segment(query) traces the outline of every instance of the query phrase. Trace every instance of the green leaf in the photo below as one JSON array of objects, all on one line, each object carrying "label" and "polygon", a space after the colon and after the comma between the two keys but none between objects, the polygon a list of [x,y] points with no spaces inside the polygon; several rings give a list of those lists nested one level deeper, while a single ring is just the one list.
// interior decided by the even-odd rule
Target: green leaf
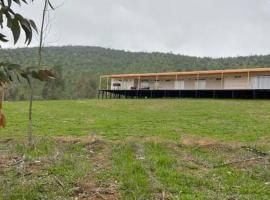
[{"label": "green leaf", "polygon": [[22,0],[23,2],[27,4],[28,2],[26,0]]},{"label": "green leaf", "polygon": [[32,28],[37,32],[38,32],[38,30],[34,21],[33,20],[29,20],[29,22]]},{"label": "green leaf", "polygon": [[1,70],[0,73],[0,81],[1,85],[3,83],[9,83],[9,80],[5,73],[4,74]]},{"label": "green leaf", "polygon": [[0,11],[0,27],[3,28],[3,15]]},{"label": "green leaf", "polygon": [[13,81],[12,76],[12,71],[10,71],[6,68],[4,68],[5,74],[7,78],[8,76],[9,81],[12,82]]},{"label": "green leaf", "polygon": [[32,31],[30,23],[25,19],[21,20],[20,21],[21,26],[25,33],[26,39],[25,38],[25,43],[27,43],[29,45],[31,43],[32,37]]},{"label": "green leaf", "polygon": [[12,0],[19,5],[21,5],[20,0]]},{"label": "green leaf", "polygon": [[18,21],[15,17],[15,19],[13,19],[11,29],[13,36],[14,40],[14,44],[16,44],[20,36],[20,26]]},{"label": "green leaf", "polygon": [[8,7],[11,7],[12,3],[12,0],[8,0]]},{"label": "green leaf", "polygon": [[0,41],[4,42],[8,42],[8,39],[7,41],[6,36],[0,33]]},{"label": "green leaf", "polygon": [[9,14],[6,10],[5,15],[7,19],[7,27],[10,28],[12,27],[12,18],[10,14]]},{"label": "green leaf", "polygon": [[54,8],[51,3],[50,0],[48,0],[48,3],[51,9],[54,10]]},{"label": "green leaf", "polygon": [[18,82],[22,83],[21,82],[20,77],[18,74],[16,75]]},{"label": "green leaf", "polygon": [[17,70],[21,69],[21,66],[17,64],[10,64],[10,62],[7,66],[8,69],[11,70]]},{"label": "green leaf", "polygon": [[30,79],[27,73],[21,73],[21,75],[20,73],[21,77],[25,78],[27,81],[30,87],[32,88],[31,80]]}]

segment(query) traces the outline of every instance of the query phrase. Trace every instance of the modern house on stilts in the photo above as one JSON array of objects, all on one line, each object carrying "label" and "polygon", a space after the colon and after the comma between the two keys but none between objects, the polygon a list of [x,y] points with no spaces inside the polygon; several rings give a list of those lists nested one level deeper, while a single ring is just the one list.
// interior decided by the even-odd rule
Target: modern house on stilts
[{"label": "modern house on stilts", "polygon": [[252,69],[242,69],[220,70],[200,71],[178,72],[154,73],[130,74],[117,74],[100,76],[99,97],[106,98],[162,98],[166,97],[177,98],[185,97],[200,98],[227,98],[270,99],[270,68],[254,68]]}]

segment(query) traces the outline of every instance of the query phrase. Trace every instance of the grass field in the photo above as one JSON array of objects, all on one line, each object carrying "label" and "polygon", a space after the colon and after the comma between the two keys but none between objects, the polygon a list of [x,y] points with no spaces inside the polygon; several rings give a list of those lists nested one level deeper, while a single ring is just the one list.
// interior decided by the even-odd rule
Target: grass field
[{"label": "grass field", "polygon": [[0,131],[0,199],[175,199],[270,199],[270,101],[232,100],[167,100],[99,100],[77,101],[42,101],[34,103],[34,120],[35,148],[28,148],[25,140],[27,128],[27,102],[5,102],[5,111],[8,118],[8,127]]}]

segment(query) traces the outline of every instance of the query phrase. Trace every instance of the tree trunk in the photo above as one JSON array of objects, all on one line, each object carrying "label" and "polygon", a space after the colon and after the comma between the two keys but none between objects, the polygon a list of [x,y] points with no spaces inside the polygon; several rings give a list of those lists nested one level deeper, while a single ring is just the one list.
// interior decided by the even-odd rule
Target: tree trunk
[{"label": "tree trunk", "polygon": [[[40,37],[38,53],[38,66],[40,69],[42,62],[42,50],[44,35],[44,28],[46,13],[48,5],[48,0],[43,1],[45,2],[42,15],[42,21],[40,33]],[[28,127],[28,140],[29,146],[31,146],[33,145],[32,132],[32,116],[33,98],[33,86],[31,80],[29,80],[30,85],[31,89],[30,99],[29,106],[29,114],[28,118],[29,122]]]},{"label": "tree trunk", "polygon": [[6,125],[6,119],[3,113],[3,109],[2,111],[3,107],[4,95],[4,89],[1,85],[0,88],[0,128],[2,127],[3,129]]},{"label": "tree trunk", "polygon": [[43,45],[44,33],[44,29],[45,21],[46,13],[48,5],[48,0],[45,0],[45,2],[42,15],[42,21],[40,33],[39,49],[38,52],[38,65],[40,68],[42,61],[42,49]]},{"label": "tree trunk", "polygon": [[29,120],[28,123],[28,140],[29,146],[32,146],[33,143],[32,138],[32,113],[33,97],[33,89],[31,85],[30,103],[29,101],[29,111],[28,115],[29,113],[28,120]]}]

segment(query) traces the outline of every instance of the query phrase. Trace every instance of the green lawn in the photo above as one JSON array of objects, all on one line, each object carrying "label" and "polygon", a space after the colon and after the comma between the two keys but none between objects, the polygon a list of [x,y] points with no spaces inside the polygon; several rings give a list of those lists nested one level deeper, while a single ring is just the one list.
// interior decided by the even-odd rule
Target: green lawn
[{"label": "green lawn", "polygon": [[8,120],[7,128],[0,130],[0,199],[131,199],[244,199],[270,199],[270,101],[234,100],[197,100],[193,99],[177,100],[96,100],[74,101],[47,101],[34,102],[34,122],[35,148],[29,148],[26,144],[27,118],[28,102],[6,102],[4,107]]},{"label": "green lawn", "polygon": [[[43,101],[34,103],[34,132],[39,135],[53,136],[58,135],[84,135],[94,133],[101,135],[109,139],[121,139],[130,136],[160,136],[164,138],[177,139],[183,134],[188,134],[211,137],[224,140],[250,141],[254,141],[264,136],[268,136],[270,132],[270,101],[212,100],[90,100],[88,101]],[[1,130],[1,137],[20,137],[25,135],[26,129],[28,105],[26,102],[13,103],[5,103],[5,111],[8,117],[8,126],[5,130]]]}]

